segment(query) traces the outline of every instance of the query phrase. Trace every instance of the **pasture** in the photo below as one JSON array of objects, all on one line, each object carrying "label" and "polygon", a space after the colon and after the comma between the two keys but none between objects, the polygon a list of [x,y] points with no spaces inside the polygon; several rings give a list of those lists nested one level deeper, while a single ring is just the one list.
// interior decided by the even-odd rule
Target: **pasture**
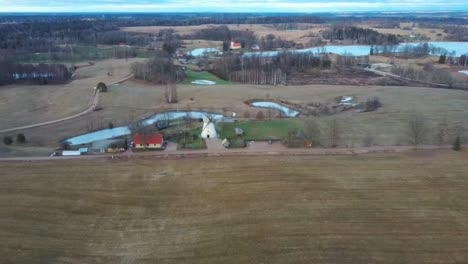
[{"label": "pasture", "polygon": [[[295,86],[267,86],[235,84],[210,86],[178,85],[178,104],[166,104],[164,98],[164,87],[135,81],[129,81],[122,84],[110,87],[108,92],[100,95],[100,104],[102,110],[93,112],[85,116],[58,124],[24,131],[31,146],[55,148],[60,140],[91,131],[106,128],[110,122],[115,126],[127,125],[162,111],[191,109],[218,112],[230,116],[233,110],[242,118],[247,111],[252,118],[261,109],[248,106],[245,101],[251,99],[272,99],[304,104],[313,103],[333,103],[336,97],[352,95],[360,102],[364,102],[368,98],[379,97],[384,106],[376,112],[358,113],[353,110],[337,114],[313,117],[301,117],[294,123],[299,123],[311,119],[318,123],[325,132],[331,120],[336,119],[340,127],[340,146],[361,146],[366,135],[371,135],[376,145],[409,145],[408,130],[408,121],[414,113],[422,113],[426,118],[430,131],[426,139],[425,144],[434,144],[437,124],[444,118],[448,120],[450,129],[463,129],[463,133],[467,136],[466,125],[468,121],[468,93],[463,91],[415,87],[369,86],[347,86],[317,85]],[[52,105],[46,98],[50,96],[58,96],[45,89],[36,89],[37,95],[31,96],[25,91],[36,87],[24,87],[24,99],[28,101],[23,105],[13,104],[18,96],[10,86],[0,90],[3,100],[11,101],[2,113],[2,127],[7,128],[16,125],[23,125],[45,120],[44,111],[32,109],[26,112],[20,109],[30,105],[45,106]],[[79,94],[68,93],[60,91],[60,87],[54,87],[55,91],[63,92],[53,101],[61,106],[46,112],[49,119],[64,116],[67,111],[74,106],[76,111],[87,108],[88,101],[85,96],[90,96],[93,91],[90,87],[101,78],[96,78],[85,87],[75,86]],[[0,143],[1,148],[6,150],[0,152],[8,153],[8,149],[22,146],[7,147]],[[276,135],[280,138],[282,133]]]}]

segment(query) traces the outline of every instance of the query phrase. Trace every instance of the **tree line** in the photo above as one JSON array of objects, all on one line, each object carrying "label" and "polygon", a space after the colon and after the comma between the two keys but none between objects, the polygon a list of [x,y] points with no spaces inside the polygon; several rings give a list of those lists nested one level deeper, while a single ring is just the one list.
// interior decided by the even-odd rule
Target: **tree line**
[{"label": "tree line", "polygon": [[304,73],[313,68],[330,68],[331,62],[327,55],[319,55],[311,53],[299,53],[283,52],[273,57],[265,57],[252,55],[248,56],[241,56],[234,54],[227,55],[221,60],[215,61],[213,68],[213,73],[227,80],[243,83],[276,85],[279,84],[286,84],[288,75],[295,73]]},{"label": "tree line", "polygon": [[169,54],[163,51],[159,51],[156,56],[150,59],[145,62],[136,62],[132,64],[132,70],[135,78],[156,84],[170,84],[178,82],[183,81],[185,74],[181,67],[174,65],[173,61]]},{"label": "tree line", "polygon": [[325,30],[323,33],[323,37],[330,40],[332,42],[350,40],[357,44],[376,45],[393,45],[398,44],[403,41],[399,36],[392,34],[383,34],[371,29],[366,29],[353,26],[343,25],[335,25],[329,30]]},{"label": "tree line", "polygon": [[0,59],[0,85],[10,84],[20,82],[24,82],[38,84],[57,84],[66,83],[71,77],[71,73],[65,65],[61,64],[16,64],[9,60],[4,59]]}]

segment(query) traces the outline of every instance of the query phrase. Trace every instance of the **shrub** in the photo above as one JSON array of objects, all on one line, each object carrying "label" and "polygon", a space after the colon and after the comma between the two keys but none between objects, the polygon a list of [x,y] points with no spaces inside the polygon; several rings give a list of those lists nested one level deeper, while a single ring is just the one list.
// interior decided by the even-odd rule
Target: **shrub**
[{"label": "shrub", "polygon": [[381,103],[379,98],[377,97],[372,98],[374,99],[367,99],[366,103],[365,104],[365,110],[369,112],[371,111],[375,111],[376,110],[382,106],[382,103]]},{"label": "shrub", "polygon": [[18,135],[17,133],[16,141],[20,143],[24,143],[26,142],[26,138],[24,134],[23,133],[19,133]]},{"label": "shrub", "polygon": [[108,123],[108,128],[111,129],[115,128],[114,127],[114,124],[111,122]]},{"label": "shrub", "polygon": [[105,83],[101,82],[99,82],[96,87],[96,89],[100,91],[101,92],[107,92],[108,89]]},{"label": "shrub", "polygon": [[11,136],[4,136],[3,139],[4,144],[7,145],[11,145],[13,142],[13,140]]},{"label": "shrub", "polygon": [[367,134],[363,139],[363,146],[366,147],[371,147],[374,143],[374,138],[369,134]]},{"label": "shrub", "polygon": [[256,115],[256,119],[259,120],[264,120],[265,117],[263,111],[258,111]]}]

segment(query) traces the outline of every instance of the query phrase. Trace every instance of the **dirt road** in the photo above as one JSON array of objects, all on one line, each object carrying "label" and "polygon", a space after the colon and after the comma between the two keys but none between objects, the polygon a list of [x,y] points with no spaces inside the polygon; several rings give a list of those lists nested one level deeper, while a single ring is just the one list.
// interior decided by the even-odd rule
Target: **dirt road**
[{"label": "dirt road", "polygon": [[[1,129],[0,134],[5,133],[21,130],[29,129],[54,124],[73,119],[80,117],[94,111],[99,102],[99,94],[100,94],[98,90],[95,90],[95,92],[90,105],[86,110],[77,114],[59,119],[54,120],[35,124],[24,126],[18,127],[2,130]],[[133,77],[133,74],[130,75],[122,79],[112,83],[109,86],[127,81],[128,80]]]},{"label": "dirt road", "polygon": [[[379,146],[356,148],[303,148],[299,149],[282,147],[273,145],[270,149],[264,146],[259,149],[250,147],[239,149],[224,149],[186,150],[178,150],[152,151],[135,153],[130,151],[120,154],[85,155],[81,156],[33,157],[16,157],[0,158],[0,162],[17,161],[47,161],[51,160],[58,161],[64,160],[95,159],[129,159],[136,158],[140,159],[151,158],[177,159],[182,158],[205,157],[228,156],[321,156],[344,155],[353,155],[375,153],[396,153],[416,151],[425,151],[434,150],[451,149],[452,145],[435,145],[403,146]],[[468,144],[463,147],[468,149]]]}]

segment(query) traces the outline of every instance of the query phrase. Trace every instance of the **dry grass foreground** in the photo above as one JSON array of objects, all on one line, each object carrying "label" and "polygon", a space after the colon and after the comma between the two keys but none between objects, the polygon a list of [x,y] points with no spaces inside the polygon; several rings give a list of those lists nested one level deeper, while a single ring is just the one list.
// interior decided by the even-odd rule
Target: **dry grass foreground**
[{"label": "dry grass foreground", "polygon": [[3,163],[0,173],[0,253],[4,263],[460,263],[468,261],[468,180],[466,172],[468,168],[468,152],[441,151],[398,154],[327,157],[247,157],[171,160],[129,160]]}]

